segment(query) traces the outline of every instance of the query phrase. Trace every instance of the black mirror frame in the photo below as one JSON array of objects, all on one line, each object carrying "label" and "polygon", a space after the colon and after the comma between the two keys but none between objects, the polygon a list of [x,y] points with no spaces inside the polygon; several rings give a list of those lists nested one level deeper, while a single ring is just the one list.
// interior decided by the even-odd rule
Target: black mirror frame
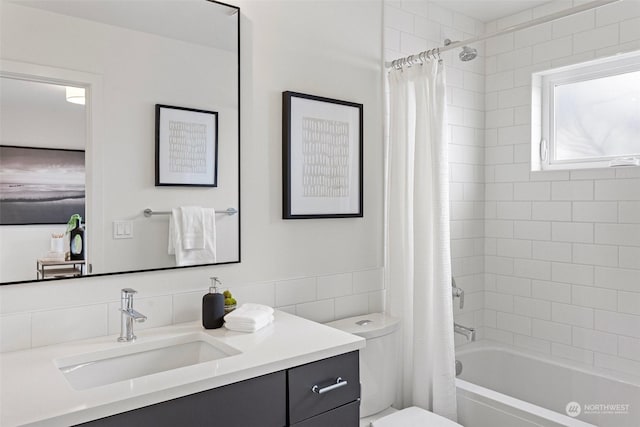
[{"label": "black mirror frame", "polygon": [[81,276],[69,277],[51,278],[44,280],[31,280],[4,282],[0,282],[0,286],[22,284],[36,283],[40,284],[54,282],[62,280],[72,280],[128,274],[167,270],[172,270],[199,267],[213,266],[231,264],[236,264],[241,262],[242,247],[241,222],[241,144],[241,61],[241,32],[240,7],[219,1],[215,0],[204,0],[206,1],[235,9],[233,13],[236,17],[237,21],[237,64],[238,70],[237,74],[238,118],[238,173],[237,177],[238,183],[238,206],[236,215],[238,215],[238,261],[223,262],[212,264],[205,264],[185,266],[177,266],[123,271],[92,274]]}]

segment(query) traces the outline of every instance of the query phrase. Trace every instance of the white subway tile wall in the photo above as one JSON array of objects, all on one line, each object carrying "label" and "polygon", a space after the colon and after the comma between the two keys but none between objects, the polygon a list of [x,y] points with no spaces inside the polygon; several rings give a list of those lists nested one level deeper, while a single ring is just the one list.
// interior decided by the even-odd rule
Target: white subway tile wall
[{"label": "white subway tile wall", "polygon": [[54,310],[36,312],[31,315],[31,346],[36,347],[62,342],[88,338],[107,334],[108,316],[108,304],[100,304],[98,305],[91,305]]},{"label": "white subway tile wall", "polygon": [[[479,54],[476,60],[467,63],[459,62],[456,53],[446,55],[449,103],[454,121],[450,124],[452,258],[458,285],[471,294],[483,295],[474,306],[455,311],[456,320],[481,328],[479,337],[510,344],[536,352],[620,371],[640,374],[640,236],[640,168],[571,171],[530,172],[531,108],[531,72],[640,49],[640,1],[625,1],[475,44]],[[475,22],[475,32],[470,29],[472,18],[436,6],[416,11],[412,1],[385,2],[385,59],[389,60],[441,45],[444,40],[431,38],[440,29],[449,28],[468,35],[494,31],[565,9],[580,2],[562,0],[552,2],[489,23]],[[388,42],[396,31],[424,39],[423,44],[410,50]],[[484,266],[466,272],[462,267],[479,258],[484,259]],[[464,119],[465,115],[485,116],[484,126]],[[478,75],[484,75],[484,85],[479,83]],[[468,315],[470,309],[477,310],[478,315]],[[482,146],[485,155],[477,153]],[[484,106],[477,105],[484,98]]]},{"label": "white subway tile wall", "polygon": [[[315,277],[296,278],[263,283],[233,284],[222,288],[230,290],[239,303],[250,302],[264,304],[319,322],[326,322],[346,317],[383,311],[385,298],[382,269],[375,269]],[[87,338],[120,333],[119,284],[115,288],[111,287],[107,296],[97,295],[96,288],[92,288],[94,295],[92,300],[101,302],[82,305],[65,304],[65,298],[51,299],[52,309],[44,311],[40,309],[31,310],[27,308],[23,311],[0,316],[0,352],[13,351]],[[150,287],[140,288],[135,300],[135,309],[147,316],[146,322],[136,324],[136,330],[140,330],[202,319],[202,298],[209,288],[178,293],[174,293],[155,283]],[[108,283],[118,279],[106,278],[104,287],[109,287]]]},{"label": "white subway tile wall", "polygon": [[[486,143],[485,203],[497,203],[491,217],[486,216],[486,238],[496,237],[499,263],[492,254],[485,253],[486,275],[496,275],[496,284],[485,300],[485,311],[495,311],[498,320],[486,337],[534,351],[619,371],[640,373],[638,335],[637,329],[640,325],[640,225],[640,182],[638,170],[626,171],[611,169],[545,173],[529,172],[530,152],[509,162],[508,152],[530,142],[531,116],[522,113],[517,129],[511,125],[511,109],[528,107],[531,95],[530,71],[568,64],[638,48],[640,2],[630,1],[604,7],[516,33],[513,37],[505,36],[486,43],[486,130],[488,134],[498,134],[497,145]],[[511,17],[516,22],[547,14],[535,11]],[[571,2],[549,2],[550,12],[571,6]],[[502,28],[509,17],[486,26]],[[531,295],[524,293],[529,279]],[[507,204],[516,200],[518,205]]]},{"label": "white subway tile wall", "polygon": [[31,313],[21,313],[19,314],[5,315],[0,318],[0,352],[7,352],[31,347]]}]

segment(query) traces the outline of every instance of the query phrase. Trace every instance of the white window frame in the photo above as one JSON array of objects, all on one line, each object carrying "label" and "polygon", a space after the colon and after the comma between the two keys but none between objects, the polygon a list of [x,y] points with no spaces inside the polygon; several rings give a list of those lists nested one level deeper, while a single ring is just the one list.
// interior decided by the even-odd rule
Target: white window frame
[{"label": "white window frame", "polygon": [[532,155],[531,170],[560,170],[605,168],[619,166],[640,166],[640,153],[629,153],[629,155],[582,159],[557,160],[553,154],[556,148],[555,133],[555,88],[560,85],[580,82],[632,72],[640,70],[640,51],[636,51],[560,68],[532,73]]}]

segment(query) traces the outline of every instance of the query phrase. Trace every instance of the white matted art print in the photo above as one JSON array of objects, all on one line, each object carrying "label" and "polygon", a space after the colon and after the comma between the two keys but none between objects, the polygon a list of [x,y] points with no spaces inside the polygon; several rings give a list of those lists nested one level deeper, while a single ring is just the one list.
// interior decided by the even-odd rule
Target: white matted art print
[{"label": "white matted art print", "polygon": [[156,186],[202,186],[217,187],[218,112],[156,104]]},{"label": "white matted art print", "polygon": [[283,93],[283,219],[290,219],[362,217],[363,213],[363,123],[363,105],[351,102],[343,101],[287,91]]}]

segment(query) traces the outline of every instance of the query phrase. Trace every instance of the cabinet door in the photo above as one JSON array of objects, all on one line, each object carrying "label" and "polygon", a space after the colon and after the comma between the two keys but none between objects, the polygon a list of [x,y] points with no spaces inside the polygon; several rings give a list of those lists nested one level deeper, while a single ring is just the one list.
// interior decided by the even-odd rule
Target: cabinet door
[{"label": "cabinet door", "polygon": [[286,376],[284,370],[275,373],[232,384],[138,409],[82,424],[88,427],[185,427],[215,426],[236,427],[258,426],[265,427],[283,427],[286,423]]},{"label": "cabinet door", "polygon": [[[288,374],[289,409],[289,423],[293,424],[357,400],[360,396],[359,369],[359,360],[358,351],[352,352],[289,369]],[[313,392],[313,386],[317,386],[316,392],[322,389],[329,390],[323,393]]]},{"label": "cabinet door", "polygon": [[359,424],[359,409],[360,401],[354,401],[354,402],[305,420],[293,425],[292,427],[357,427]]}]

